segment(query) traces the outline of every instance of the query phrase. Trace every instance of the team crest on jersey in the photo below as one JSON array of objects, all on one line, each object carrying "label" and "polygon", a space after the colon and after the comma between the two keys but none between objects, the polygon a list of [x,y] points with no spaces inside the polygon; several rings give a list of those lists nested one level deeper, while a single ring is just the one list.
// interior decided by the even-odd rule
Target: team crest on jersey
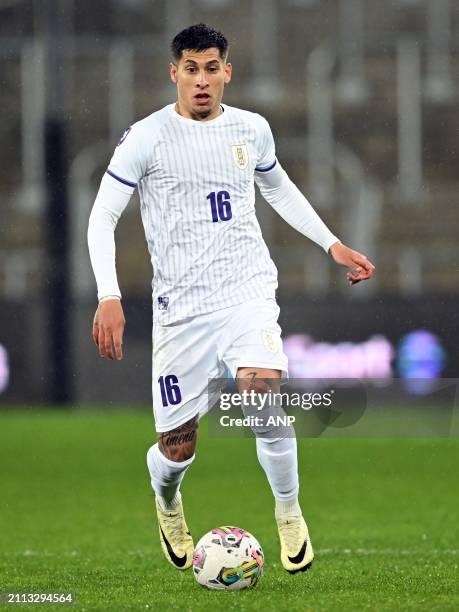
[{"label": "team crest on jersey", "polygon": [[238,144],[233,144],[232,149],[233,157],[238,168],[244,170],[248,165],[248,154],[247,147],[245,143]]}]

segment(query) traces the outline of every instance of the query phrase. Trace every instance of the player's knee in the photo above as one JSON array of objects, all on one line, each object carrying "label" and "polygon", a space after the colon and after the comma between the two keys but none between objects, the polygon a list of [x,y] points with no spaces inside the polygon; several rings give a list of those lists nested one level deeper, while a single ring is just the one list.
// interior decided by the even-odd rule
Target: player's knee
[{"label": "player's knee", "polygon": [[182,462],[192,458],[195,452],[197,438],[198,424],[198,417],[193,418],[184,424],[174,429],[167,432],[162,432],[158,437],[158,444],[161,452],[169,460],[177,462]]}]

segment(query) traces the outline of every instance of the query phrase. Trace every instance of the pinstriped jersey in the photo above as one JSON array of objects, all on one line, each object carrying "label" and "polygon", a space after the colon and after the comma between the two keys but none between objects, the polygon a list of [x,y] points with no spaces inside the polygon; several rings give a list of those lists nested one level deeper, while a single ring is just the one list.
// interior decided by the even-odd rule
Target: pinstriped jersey
[{"label": "pinstriped jersey", "polygon": [[277,271],[263,239],[255,213],[254,172],[269,171],[276,163],[273,138],[267,121],[260,115],[222,104],[222,113],[211,121],[197,121],[180,116],[172,103],[131,126],[124,134],[111,160],[107,172],[116,179],[139,190],[142,220],[154,273],[152,286],[154,321],[164,325],[238,304],[257,297],[274,297],[277,286]]}]

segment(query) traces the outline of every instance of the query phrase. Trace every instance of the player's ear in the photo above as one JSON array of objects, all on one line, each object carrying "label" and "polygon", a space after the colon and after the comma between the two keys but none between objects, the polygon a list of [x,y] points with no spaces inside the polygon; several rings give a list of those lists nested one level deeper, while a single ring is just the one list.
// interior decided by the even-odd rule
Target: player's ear
[{"label": "player's ear", "polygon": [[225,84],[227,84],[231,81],[232,73],[232,64],[230,63],[226,63],[225,66],[224,71],[225,75],[224,80]]},{"label": "player's ear", "polygon": [[170,70],[170,76],[171,80],[173,83],[177,83],[177,66],[173,63],[171,62],[169,66]]}]

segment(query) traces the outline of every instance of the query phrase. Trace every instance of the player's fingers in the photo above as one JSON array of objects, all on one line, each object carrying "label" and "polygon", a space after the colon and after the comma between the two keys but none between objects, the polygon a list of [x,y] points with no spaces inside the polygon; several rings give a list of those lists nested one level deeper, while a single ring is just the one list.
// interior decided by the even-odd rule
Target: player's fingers
[{"label": "player's fingers", "polygon": [[369,260],[364,255],[357,252],[354,252],[352,259],[353,259],[353,264],[362,268],[367,269],[369,268],[370,264]]},{"label": "player's fingers", "polygon": [[361,268],[354,269],[354,270],[350,272],[355,280],[363,280],[368,278],[371,276],[371,272],[372,271]]},{"label": "player's fingers", "polygon": [[350,284],[352,285],[364,280],[371,278],[371,273],[361,269],[359,273],[355,270],[351,270],[353,271],[347,273],[347,278]]},{"label": "player's fingers", "polygon": [[92,332],[92,336],[96,346],[98,346],[98,342],[99,332],[98,324],[95,322],[93,323]]},{"label": "player's fingers", "polygon": [[375,269],[374,265],[368,260],[366,256],[359,253],[356,253],[353,259],[353,260],[356,265],[357,266],[362,268],[368,272],[368,273],[372,274]]},{"label": "player's fingers", "polygon": [[361,280],[357,274],[353,274],[352,272],[348,272],[347,275],[347,279],[350,285],[353,285],[357,283]]},{"label": "player's fingers", "polygon": [[123,330],[121,329],[116,331],[113,335],[113,340],[115,351],[115,355],[117,360],[119,360],[123,359],[122,341],[123,339]]},{"label": "player's fingers", "polygon": [[111,360],[113,359],[112,340],[112,333],[110,330],[106,330],[105,333],[105,356]]},{"label": "player's fingers", "polygon": [[360,276],[362,280],[365,280],[371,278],[373,274],[374,270],[374,266],[372,265],[369,266],[371,267],[365,268],[360,272],[359,276]]},{"label": "player's fingers", "polygon": [[95,343],[98,347],[99,341],[98,343],[99,337],[99,321],[98,317],[99,309],[97,308],[94,316],[92,330],[92,336]]},{"label": "player's fingers", "polygon": [[98,344],[99,350],[99,354],[101,357],[105,357],[105,335],[104,330],[102,326],[99,326]]}]

